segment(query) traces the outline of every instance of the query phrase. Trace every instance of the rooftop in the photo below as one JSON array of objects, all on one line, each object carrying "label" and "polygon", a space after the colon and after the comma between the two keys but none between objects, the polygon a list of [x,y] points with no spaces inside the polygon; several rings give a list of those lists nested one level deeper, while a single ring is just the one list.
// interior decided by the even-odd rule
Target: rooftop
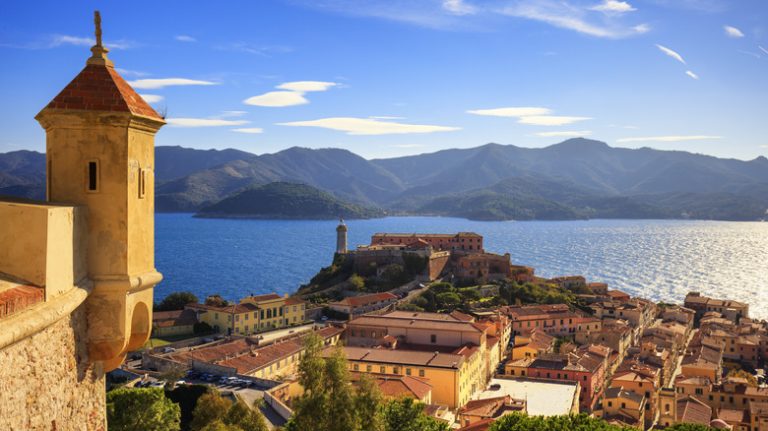
[{"label": "rooftop", "polygon": [[575,399],[578,403],[578,383],[572,382],[548,382],[525,379],[508,379],[494,378],[489,383],[489,387],[497,384],[501,387],[497,390],[486,390],[477,395],[476,399],[496,398],[507,395],[515,399],[525,400],[527,404],[527,413],[532,416],[553,416],[570,414]]},{"label": "rooftop", "polygon": [[395,350],[371,348],[353,347],[349,347],[345,346],[343,349],[348,360],[364,362],[382,363],[406,366],[410,365],[417,366],[458,369],[464,363],[464,356],[459,354],[446,353],[440,352],[431,352],[408,350]]}]

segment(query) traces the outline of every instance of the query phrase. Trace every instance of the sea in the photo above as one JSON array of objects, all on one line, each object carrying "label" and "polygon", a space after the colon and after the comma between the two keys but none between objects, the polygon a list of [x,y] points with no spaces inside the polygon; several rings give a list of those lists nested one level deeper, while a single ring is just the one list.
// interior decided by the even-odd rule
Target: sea
[{"label": "sea", "polygon": [[[506,221],[497,222],[438,217],[389,217],[377,219],[346,221],[350,248],[369,243],[371,235],[377,232],[455,233],[461,231],[471,231],[484,235],[486,251],[497,253],[510,253],[513,263],[534,267],[538,276],[584,275],[590,281],[606,282],[612,288],[657,301],[681,303],[688,291],[698,291],[702,294],[748,302],[753,317],[768,318],[768,222],[742,222],[650,220]],[[201,299],[210,294],[219,294],[231,301],[246,295],[273,292],[292,293],[322,268],[331,263],[335,246],[337,220],[276,220],[198,219],[189,214],[156,214],[156,266],[165,277],[155,290],[156,302],[172,291],[191,291]]]}]

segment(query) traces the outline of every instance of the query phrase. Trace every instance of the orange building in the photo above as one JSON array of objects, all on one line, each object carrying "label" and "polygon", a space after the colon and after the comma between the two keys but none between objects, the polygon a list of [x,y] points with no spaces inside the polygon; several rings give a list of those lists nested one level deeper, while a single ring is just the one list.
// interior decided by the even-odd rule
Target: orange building
[{"label": "orange building", "polygon": [[371,241],[371,246],[380,245],[407,245],[418,242],[423,242],[431,246],[434,250],[443,251],[463,251],[473,253],[480,253],[484,252],[483,243],[483,237],[477,233],[469,232],[461,232],[454,234],[425,234],[413,233],[409,234],[401,233],[377,233],[372,236]]}]

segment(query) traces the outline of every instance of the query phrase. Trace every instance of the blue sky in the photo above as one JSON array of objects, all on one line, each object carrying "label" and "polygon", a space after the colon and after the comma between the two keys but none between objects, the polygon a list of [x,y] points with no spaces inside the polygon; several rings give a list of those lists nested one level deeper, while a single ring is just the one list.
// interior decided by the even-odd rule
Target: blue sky
[{"label": "blue sky", "polygon": [[158,133],[156,144],[202,148],[235,148],[259,154],[278,151],[293,146],[346,148],[367,158],[399,156],[494,142],[540,148],[574,136],[587,136],[616,146],[676,149],[747,160],[768,153],[768,1],[756,0],[261,0],[218,2],[187,1],[75,2],[51,1],[2,1],[0,14],[0,152],[22,149],[44,150],[44,133],[32,117],[83,68],[93,36],[93,9],[102,11],[104,38],[116,67],[159,111],[167,113],[169,124]]}]

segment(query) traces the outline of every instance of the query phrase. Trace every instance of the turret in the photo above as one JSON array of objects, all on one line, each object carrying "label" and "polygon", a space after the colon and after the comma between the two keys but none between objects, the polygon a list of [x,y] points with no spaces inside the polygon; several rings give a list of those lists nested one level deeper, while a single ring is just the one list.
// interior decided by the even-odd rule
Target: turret
[{"label": "turret", "polygon": [[162,278],[154,262],[154,135],[165,122],[130,86],[116,71],[101,40],[100,15],[95,12],[96,43],[91,49],[92,54],[84,69],[35,117],[46,132],[47,170],[47,197],[49,201],[74,204],[87,209],[87,244],[81,244],[87,251],[87,273],[94,286],[87,302],[89,353],[91,361],[102,361],[106,370],[112,369],[121,363],[127,351],[141,347],[150,335],[153,298],[153,288]]},{"label": "turret", "polygon": [[336,254],[346,254],[348,250],[347,241],[347,227],[343,219],[344,218],[340,218],[339,224],[336,229],[337,233],[337,237]]}]

